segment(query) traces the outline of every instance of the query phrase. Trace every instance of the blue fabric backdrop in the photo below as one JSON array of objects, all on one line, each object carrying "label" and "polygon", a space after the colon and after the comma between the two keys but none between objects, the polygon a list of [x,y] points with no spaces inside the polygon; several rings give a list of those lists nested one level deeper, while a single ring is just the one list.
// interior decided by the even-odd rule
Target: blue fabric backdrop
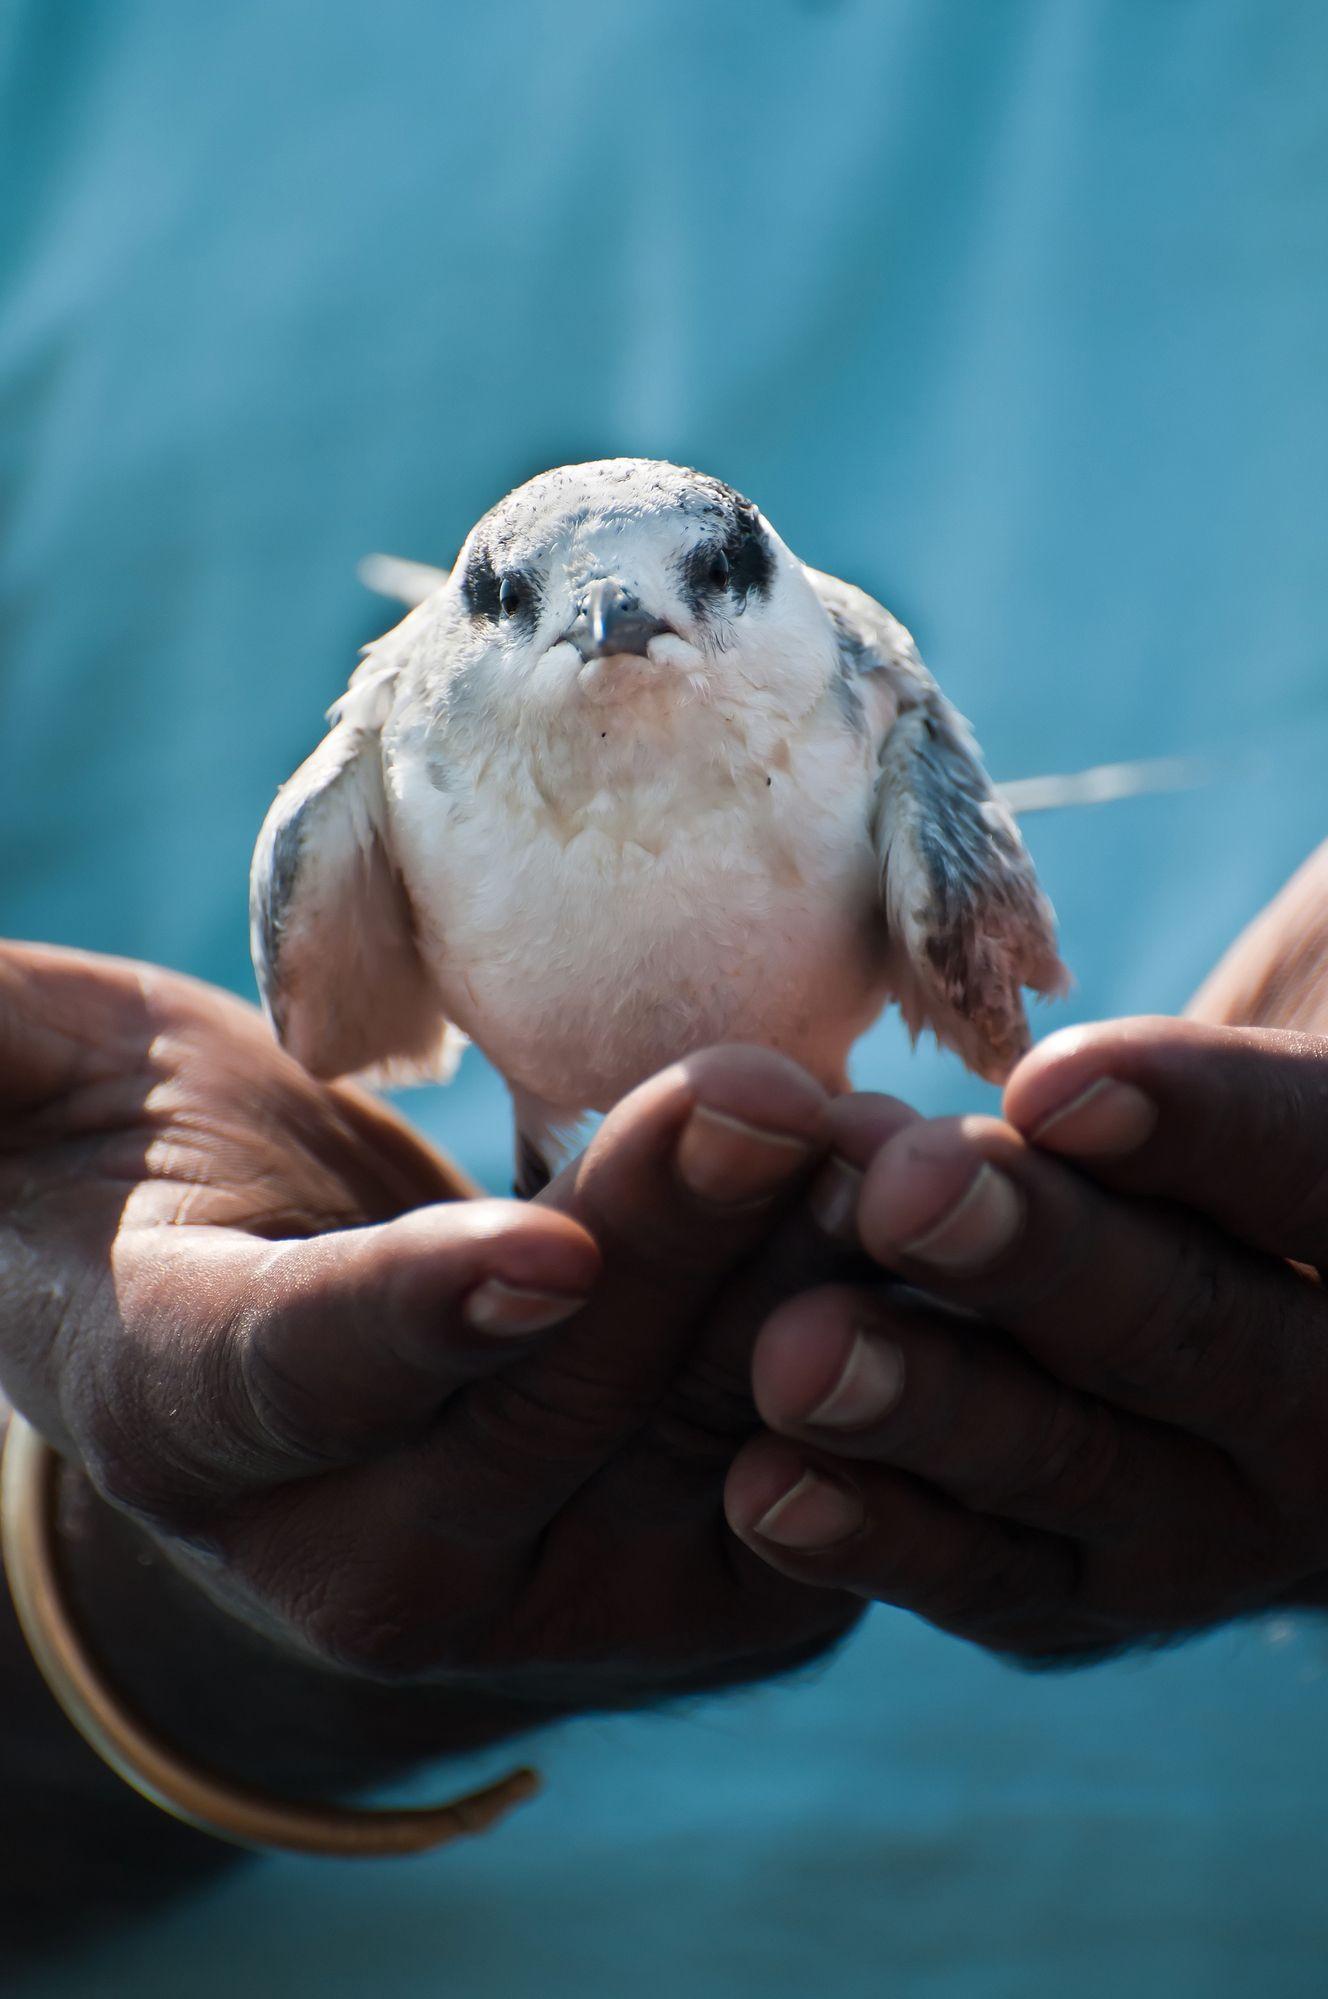
[{"label": "blue fabric backdrop", "polygon": [[[702,464],[753,494],[800,554],[875,589],[903,616],[1005,777],[1143,754],[1208,751],[1217,775],[1205,788],[1031,826],[1079,987],[1045,1022],[1174,1006],[1325,828],[1328,394],[1328,13],[1290,0],[564,0],[564,5],[270,0],[0,0],[0,746],[5,929],[162,959],[248,990],[243,883],[256,824],[382,616],[352,574],[370,547],[446,561],[479,511],[523,474],[569,458],[632,451]],[[30,1981],[30,1993],[417,1995],[878,1995],[1319,1995],[1324,1991],[1328,1645],[1321,1627],[1258,1626],[1072,1679],[1024,1679],[894,1613],[880,1610],[837,1660],[796,1682],[653,1717],[577,1724],[547,1742],[548,1796],[488,1844],[378,1871],[264,1861],[135,1935]],[[496,1186],[507,1173],[503,1093],[472,1054],[452,1090],[414,1096],[412,1112]],[[862,1047],[857,1074],[939,1111],[990,1096],[887,1022]]]}]

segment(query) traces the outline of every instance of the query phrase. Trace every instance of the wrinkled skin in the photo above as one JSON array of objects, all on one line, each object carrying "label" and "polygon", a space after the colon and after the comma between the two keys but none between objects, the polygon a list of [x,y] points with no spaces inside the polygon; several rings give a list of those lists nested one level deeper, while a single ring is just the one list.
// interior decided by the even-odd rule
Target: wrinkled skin
[{"label": "wrinkled skin", "polygon": [[[9,947],[0,961],[4,1382],[8,1395],[216,1601],[287,1654],[373,1677],[451,1684],[563,1709],[630,1703],[779,1670],[825,1647],[859,1611],[853,1598],[788,1585],[727,1535],[718,1501],[728,1458],[752,1422],[745,1371],[752,1335],[773,1300],[842,1266],[844,1257],[803,1220],[775,1230],[831,1135],[823,1092],[789,1063],[756,1050],[710,1051],[636,1091],[538,1205],[457,1200],[445,1165],[384,1108],[352,1088],[319,1085],[279,1051],[252,1008],[167,972],[34,947]],[[494,1276],[563,1322],[527,1335],[470,1326],[466,1304]],[[708,1132],[717,1200],[691,1191],[678,1162],[705,1178]]]},{"label": "wrinkled skin", "polygon": [[923,1121],[890,1099],[859,1100],[843,1154],[862,1175],[845,1183],[844,1222],[877,1264],[918,1288],[905,1294],[883,1282],[817,1288],[779,1308],[761,1332],[754,1356],[755,1397],[768,1431],[741,1451],[727,1482],[727,1514],[736,1532],[785,1576],[906,1606],[953,1632],[1029,1662],[1075,1663],[1275,1606],[1328,1602],[1328,1305],[1320,1279],[1328,1244],[1328,848],[1322,850],[1225,958],[1185,1019],[1114,1021],[1053,1036],[1020,1064],[1005,1090],[1004,1117]]},{"label": "wrinkled skin", "polygon": [[[370,1098],[315,1083],[277,1051],[250,1008],[164,972],[18,946],[2,962],[4,1383],[12,1396],[204,1589],[288,1658],[331,1662],[353,1676],[493,1691],[555,1710],[628,1703],[776,1671],[830,1643],[867,1597],[903,1604],[976,1641],[1026,1659],[1084,1659],[1278,1603],[1318,1601],[1328,1557],[1323,1297],[1312,1267],[1328,1257],[1328,1040],[1176,1022],[1115,1022],[1043,1044],[1010,1081],[1005,1118],[925,1122],[889,1098],[824,1099],[792,1066],[754,1050],[711,1051],[635,1092],[540,1204],[456,1203],[442,1162]],[[1210,989],[1273,995],[1302,1025],[1321,1026],[1305,934],[1323,861],[1240,944]],[[833,1389],[857,1330],[898,1349],[903,1387],[886,1415],[838,1428],[808,1420]],[[803,1197],[827,1147],[862,1170],[853,1226],[881,1276],[816,1230]],[[986,1161],[1013,1183],[1017,1228],[989,1255],[938,1223]],[[1047,1118],[1105,1075],[1144,1091],[1155,1114],[1132,1148],[1103,1151],[1101,1126]],[[521,1338],[468,1327],[465,1302],[493,1275],[570,1307],[562,1324]],[[782,1543],[756,1525],[809,1465],[824,1475],[782,1514]]]}]

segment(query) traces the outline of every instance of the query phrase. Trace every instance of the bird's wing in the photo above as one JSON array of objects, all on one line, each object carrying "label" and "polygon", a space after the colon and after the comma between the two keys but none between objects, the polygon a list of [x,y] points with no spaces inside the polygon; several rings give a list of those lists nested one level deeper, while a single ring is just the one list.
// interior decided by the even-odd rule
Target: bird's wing
[{"label": "bird's wing", "polygon": [[260,832],[251,871],[251,944],[261,997],[282,1044],[315,1075],[330,1077],[371,1070],[383,1081],[448,1074],[459,1040],[443,1018],[436,990],[418,949],[410,904],[392,855],[381,754],[381,732],[390,710],[402,659],[391,635],[368,653],[330,717],[333,726],[320,745],[279,791]]},{"label": "bird's wing", "polygon": [[1063,991],[1068,979],[1057,950],[1053,915],[1013,818],[990,782],[967,724],[940,692],[903,626],[866,594],[833,578],[808,572],[837,635],[843,704],[879,739],[879,774],[871,832],[879,866],[880,903],[889,934],[901,1013],[914,1036],[926,1026],[985,1078],[1001,1081],[1030,1043],[1022,989],[1051,994]]}]

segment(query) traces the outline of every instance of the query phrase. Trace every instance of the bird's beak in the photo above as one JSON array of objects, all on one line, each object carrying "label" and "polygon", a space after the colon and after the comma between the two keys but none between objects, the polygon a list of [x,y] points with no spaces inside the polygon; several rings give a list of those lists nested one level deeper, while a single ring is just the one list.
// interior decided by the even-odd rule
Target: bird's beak
[{"label": "bird's beak", "polygon": [[646,656],[649,639],[672,630],[669,625],[646,611],[635,596],[616,578],[601,576],[590,583],[579,605],[576,620],[567,635],[587,660],[618,654]]}]

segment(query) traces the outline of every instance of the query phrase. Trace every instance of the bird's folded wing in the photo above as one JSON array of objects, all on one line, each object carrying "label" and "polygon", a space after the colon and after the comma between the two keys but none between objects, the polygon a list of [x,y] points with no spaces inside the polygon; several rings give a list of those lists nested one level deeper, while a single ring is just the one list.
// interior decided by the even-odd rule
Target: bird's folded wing
[{"label": "bird's folded wing", "polygon": [[407,893],[392,858],[381,756],[381,730],[396,673],[371,653],[333,714],[334,727],[278,794],[260,832],[251,873],[251,938],[261,996],[282,1044],[314,1074],[329,1077],[371,1070],[383,1081],[448,1073],[458,1039],[449,1031],[417,943]]},{"label": "bird's folded wing", "polygon": [[1012,815],[993,789],[967,725],[922,665],[910,636],[878,603],[850,585],[810,572],[838,635],[841,671],[867,725],[878,733],[880,770],[871,829],[879,864],[880,896],[901,1013],[914,1036],[926,1027],[988,1080],[1003,1080],[1030,1042],[1022,990],[1059,993],[1068,981],[1056,947],[1054,919]]}]

